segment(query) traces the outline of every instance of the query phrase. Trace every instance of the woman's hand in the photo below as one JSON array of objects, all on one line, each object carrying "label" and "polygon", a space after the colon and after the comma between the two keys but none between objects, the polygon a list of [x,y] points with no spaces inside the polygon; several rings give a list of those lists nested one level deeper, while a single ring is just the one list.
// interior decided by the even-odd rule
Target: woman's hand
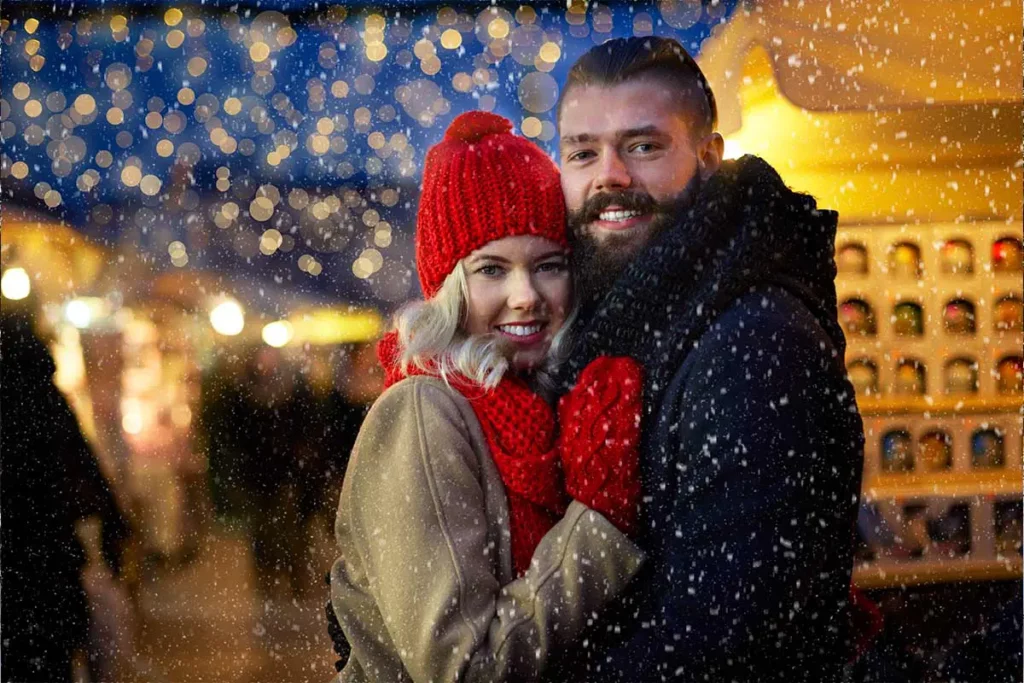
[{"label": "woman's hand", "polygon": [[638,462],[642,397],[642,374],[640,366],[630,358],[602,356],[594,360],[583,370],[575,387],[560,400],[558,407],[560,430],[558,445],[564,470],[567,492],[575,499],[601,513],[625,533],[631,533],[635,525],[640,497]]}]

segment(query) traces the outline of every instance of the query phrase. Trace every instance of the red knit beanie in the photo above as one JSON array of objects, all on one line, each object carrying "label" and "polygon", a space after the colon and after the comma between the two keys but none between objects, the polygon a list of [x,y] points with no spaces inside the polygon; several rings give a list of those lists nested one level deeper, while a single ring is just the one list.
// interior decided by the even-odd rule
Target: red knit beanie
[{"label": "red knit beanie", "polygon": [[425,298],[433,297],[459,260],[491,241],[511,236],[534,235],[547,238],[567,248],[566,216],[558,169],[544,152],[528,140],[511,133],[512,125],[507,119],[487,112],[473,111],[459,115],[449,127],[443,140],[431,148],[426,155],[417,221],[416,254],[419,278]]}]

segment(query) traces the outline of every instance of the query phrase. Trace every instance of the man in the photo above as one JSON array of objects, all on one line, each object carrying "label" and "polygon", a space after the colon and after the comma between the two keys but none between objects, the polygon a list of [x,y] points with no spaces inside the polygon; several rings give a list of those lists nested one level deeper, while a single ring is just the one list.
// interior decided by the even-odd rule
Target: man
[{"label": "man", "polygon": [[568,679],[650,681],[671,678],[688,681],[840,680],[847,653],[848,594],[864,432],[843,363],[845,342],[837,322],[833,254],[837,214],[817,209],[813,198],[790,191],[770,165],[755,157],[723,162],[723,139],[716,131],[715,100],[698,66],[676,41],[660,37],[611,40],[583,55],[570,71],[558,105],[562,180],[576,247],[583,303],[566,372],[569,383],[589,360],[600,354],[632,356],[645,367],[645,404],[641,464],[644,493],[638,541],[651,556],[628,597],[596,621],[590,640],[558,676]]}]

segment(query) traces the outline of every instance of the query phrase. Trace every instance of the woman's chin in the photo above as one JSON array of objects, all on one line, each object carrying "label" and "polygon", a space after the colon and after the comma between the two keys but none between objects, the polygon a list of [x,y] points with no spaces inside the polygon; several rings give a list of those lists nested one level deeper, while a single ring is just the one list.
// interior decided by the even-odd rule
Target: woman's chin
[{"label": "woman's chin", "polygon": [[548,349],[548,345],[544,345],[542,349],[533,348],[513,353],[510,363],[511,368],[516,372],[522,374],[528,374],[533,372],[542,366],[546,358]]}]

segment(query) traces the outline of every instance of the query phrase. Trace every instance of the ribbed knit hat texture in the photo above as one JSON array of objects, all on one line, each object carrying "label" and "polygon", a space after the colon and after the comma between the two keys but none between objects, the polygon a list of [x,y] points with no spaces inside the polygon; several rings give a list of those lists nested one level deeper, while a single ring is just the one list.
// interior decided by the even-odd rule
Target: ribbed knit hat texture
[{"label": "ribbed knit hat texture", "polygon": [[543,237],[567,247],[566,216],[558,169],[543,151],[527,139],[511,133],[512,123],[500,116],[480,111],[459,114],[449,127],[442,141],[432,147],[426,155],[417,219],[416,242],[417,269],[424,296],[428,298],[435,294],[458,261],[491,241],[511,236],[532,235]]}]

